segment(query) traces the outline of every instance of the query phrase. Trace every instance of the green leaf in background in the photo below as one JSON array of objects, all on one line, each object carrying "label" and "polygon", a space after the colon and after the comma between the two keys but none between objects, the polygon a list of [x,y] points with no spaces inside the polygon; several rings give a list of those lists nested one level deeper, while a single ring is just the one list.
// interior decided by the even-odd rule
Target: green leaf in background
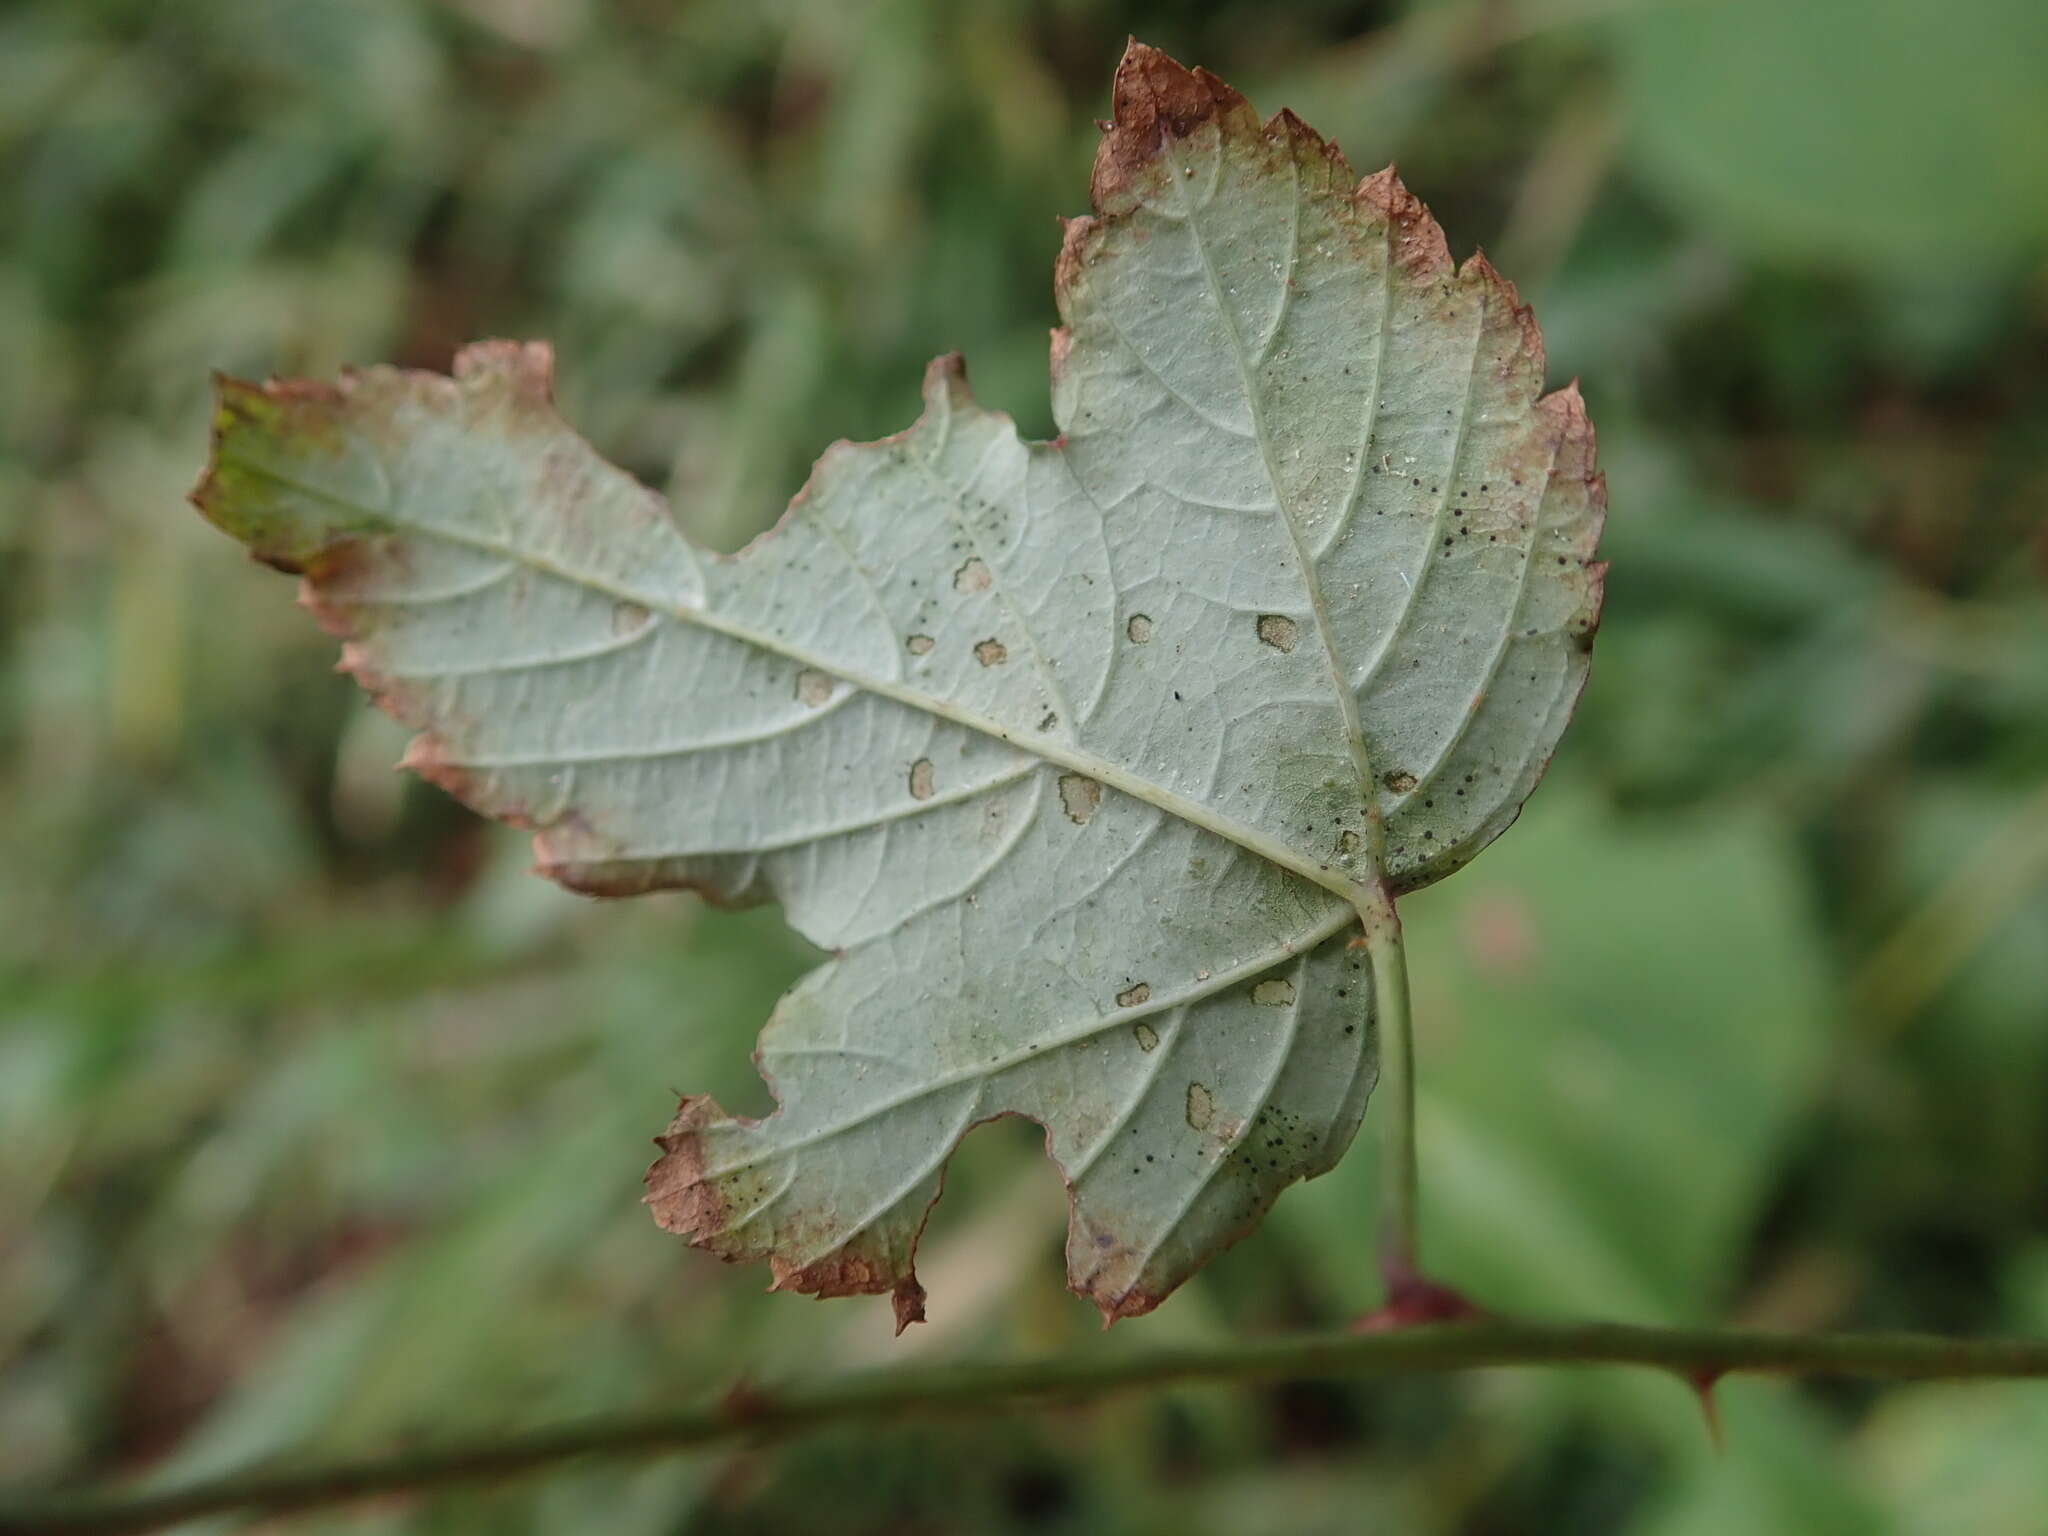
[{"label": "green leaf in background", "polygon": [[1935,7],[1913,0],[1670,0],[1631,6],[1614,25],[1623,77],[1634,102],[1633,145],[1650,187],[1720,237],[1781,257],[1804,257],[1913,277],[1935,286],[2038,254],[2048,240],[2048,153],[2018,151],[2011,146],[2048,144],[2048,9],[2034,0],[1975,0]]},{"label": "green leaf in background", "polygon": [[782,1001],[760,1049],[780,1110],[755,1123],[686,1097],[648,1180],[657,1219],[728,1259],[767,1259],[781,1287],[822,1294],[893,1292],[900,1325],[923,1315],[912,1255],[951,1151],[974,1124],[1009,1113],[1037,1120],[1072,1192],[1068,1278],[1111,1319],[1148,1310],[1255,1221],[1284,1185],[1330,1168],[1352,1138],[1373,1078],[1371,982],[1350,937],[1382,876],[1411,889],[1458,868],[1511,821],[1546,764],[1583,682],[1602,589],[1592,432],[1574,389],[1540,399],[1542,346],[1527,308],[1481,258],[1454,269],[1439,229],[1389,171],[1358,184],[1338,152],[1285,112],[1264,125],[1228,86],[1134,44],[1093,179],[1097,217],[1070,223],[1055,285],[1067,327],[1053,339],[1055,443],[1030,444],[970,396],[957,358],[933,364],[918,424],[891,440],[829,450],[776,533],[729,560],[693,548],[658,498],[600,460],[553,412],[547,348],[491,342],[465,352],[452,379],[380,368],[330,386],[224,384],[216,456],[198,505],[266,561],[306,573],[308,606],[347,643],[343,665],[420,735],[407,762],[480,810],[533,828],[543,871],[598,895],[690,886],[732,903],[778,896],[797,931],[836,956]]}]

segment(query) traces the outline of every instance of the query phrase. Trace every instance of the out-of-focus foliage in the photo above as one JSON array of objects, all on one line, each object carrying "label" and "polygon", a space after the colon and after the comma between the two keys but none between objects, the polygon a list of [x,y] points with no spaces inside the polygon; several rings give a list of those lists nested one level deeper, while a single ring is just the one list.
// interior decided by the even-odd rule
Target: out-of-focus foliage
[{"label": "out-of-focus foliage", "polygon": [[[1104,1341],[1058,1281],[1059,1192],[1029,1133],[998,1125],[969,1140],[926,1247],[934,1323],[891,1346],[886,1304],[816,1309],[677,1249],[638,1210],[634,1167],[679,1085],[760,1107],[744,1054],[774,995],[809,962],[769,914],[582,904],[524,875],[524,848],[388,772],[398,734],[329,673],[331,647],[178,503],[202,456],[207,371],[321,373],[353,360],[442,365],[459,338],[547,334],[563,355],[565,412],[725,546],[769,521],[823,442],[899,426],[930,354],[966,350],[982,397],[1042,434],[1053,213],[1076,213],[1108,69],[1132,31],[1306,116],[1366,167],[1396,158],[1464,252],[1480,242],[1539,308],[1557,380],[1582,374],[1614,489],[1608,614],[1579,726],[1520,829],[1474,869],[1412,900],[1430,1243],[1446,1273],[1503,1306],[1792,1325],[2048,1328],[2048,344],[2036,7],[1994,0],[1918,8],[1522,0],[1429,5],[727,0],[17,0],[0,11],[0,848],[0,1477],[15,1483],[217,1468],[288,1446],[331,1451],[690,1396],[733,1379],[912,1355],[1108,1349],[1338,1321],[1371,1301],[1371,1140],[1152,1318]],[[1001,1425],[848,1430],[779,1452],[601,1472],[310,1521],[308,1528],[418,1532],[1073,1531],[1302,1531],[2031,1532],[2048,1500],[2038,1390],[1724,1387],[1731,1453],[1714,1457],[1677,1386],[1609,1373],[1541,1373],[1454,1381],[1178,1395]]]},{"label": "out-of-focus foliage", "polygon": [[1742,246],[1942,284],[2027,255],[2048,233],[2048,155],[2026,153],[2022,146],[2048,142],[2048,91],[2041,83],[2041,61],[2048,56],[2048,9],[2027,0],[1982,0],[1964,8],[1964,26],[1950,12],[1909,0],[1714,0],[1634,8],[1618,25],[1627,88],[1636,102],[1629,138],[1647,182],[1686,212],[1723,229]]}]

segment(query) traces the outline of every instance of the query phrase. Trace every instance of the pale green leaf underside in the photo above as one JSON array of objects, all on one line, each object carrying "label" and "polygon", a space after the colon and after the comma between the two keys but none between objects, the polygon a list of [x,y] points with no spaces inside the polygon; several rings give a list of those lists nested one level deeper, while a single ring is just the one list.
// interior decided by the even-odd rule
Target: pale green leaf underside
[{"label": "pale green leaf underside", "polygon": [[1073,1193],[1069,1278],[1112,1317],[1146,1309],[1252,1223],[1285,1184],[1331,1167],[1355,1131],[1373,1075],[1369,976],[1348,941],[1374,878],[1368,810],[1384,814],[1387,877],[1409,889],[1459,866],[1510,821],[1540,774],[1581,685],[1600,592],[1591,433],[1573,392],[1540,399],[1541,342],[1509,289],[1481,261],[1453,270],[1435,226],[1388,172],[1357,187],[1335,152],[1285,115],[1265,127],[1221,84],[1134,46],[1096,173],[1096,218],[1071,223],[1059,268],[1053,399],[1062,439],[1034,445],[972,400],[955,359],[933,365],[920,421],[897,439],[830,449],[780,527],[734,559],[693,549],[656,497],[601,461],[552,410],[545,348],[490,343],[464,353],[454,379],[377,368],[334,387],[224,384],[219,442],[201,508],[271,561],[307,572],[309,603],[346,640],[345,665],[421,734],[407,760],[481,810],[534,827],[541,866],[573,887],[612,894],[688,884],[733,901],[776,896],[799,931],[837,954],[784,999],[763,1035],[761,1061],[781,1107],[756,1125],[686,1099],[648,1183],[658,1217],[726,1258],[767,1258],[782,1284],[823,1294],[889,1289],[916,1316],[913,1247],[951,1149],[972,1124],[1009,1112],[1037,1119]]}]

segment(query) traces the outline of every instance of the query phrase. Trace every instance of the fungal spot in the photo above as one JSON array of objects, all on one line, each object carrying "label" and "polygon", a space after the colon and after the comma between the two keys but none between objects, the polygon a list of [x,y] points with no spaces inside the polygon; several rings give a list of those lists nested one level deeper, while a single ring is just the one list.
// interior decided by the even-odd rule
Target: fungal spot
[{"label": "fungal spot", "polygon": [[644,605],[629,601],[621,601],[614,604],[612,611],[612,628],[614,635],[622,637],[635,633],[644,627],[651,619],[651,613]]},{"label": "fungal spot", "polygon": [[1285,653],[1291,653],[1295,648],[1298,638],[1298,626],[1294,620],[1284,615],[1266,614],[1257,619],[1257,631],[1259,639],[1266,644]]},{"label": "fungal spot", "polygon": [[829,702],[834,690],[834,683],[830,675],[819,670],[806,668],[799,673],[796,680],[796,697],[806,706],[815,708]]},{"label": "fungal spot", "polygon": [[987,565],[978,557],[971,557],[954,572],[953,584],[956,592],[965,594],[985,591],[992,583],[992,575]]},{"label": "fungal spot", "polygon": [[1149,984],[1140,982],[1117,994],[1116,1001],[1120,1007],[1131,1007],[1140,1005],[1149,1000],[1151,993]]},{"label": "fungal spot", "polygon": [[911,654],[921,656],[928,654],[933,650],[935,643],[931,636],[919,634],[909,637],[906,643],[907,649]]},{"label": "fungal spot", "polygon": [[920,758],[912,765],[909,775],[909,790],[914,799],[928,800],[934,794],[935,776],[933,764],[929,758]]},{"label": "fungal spot", "polygon": [[1075,772],[1060,775],[1058,786],[1061,801],[1068,819],[1078,825],[1086,825],[1098,809],[1102,798],[1102,785],[1097,781]]},{"label": "fungal spot", "polygon": [[1285,978],[1270,978],[1257,984],[1252,990],[1251,996],[1254,1003],[1262,1006],[1283,1007],[1293,1003],[1296,994],[1293,984]]},{"label": "fungal spot", "polygon": [[1126,633],[1131,642],[1137,644],[1147,644],[1152,636],[1153,622],[1149,616],[1141,613],[1132,615],[1126,626]]},{"label": "fungal spot", "polygon": [[1148,1053],[1157,1048],[1159,1041],[1158,1033],[1148,1023],[1140,1022],[1134,1026],[1134,1035],[1141,1050]]},{"label": "fungal spot", "polygon": [[1340,852],[1347,856],[1356,854],[1362,845],[1362,841],[1356,831],[1344,830],[1339,837],[1339,846]]},{"label": "fungal spot", "polygon": [[1207,1087],[1199,1083],[1190,1083],[1187,1091],[1186,1108],[1186,1119],[1191,1128],[1199,1132],[1208,1129],[1214,1117],[1215,1107],[1214,1096]]},{"label": "fungal spot", "polygon": [[1388,789],[1396,793],[1406,793],[1413,790],[1419,784],[1416,775],[1404,770],[1392,770],[1382,775],[1382,783]]},{"label": "fungal spot", "polygon": [[1007,661],[1007,648],[996,638],[989,638],[977,643],[974,648],[975,657],[983,667],[990,667],[1002,664]]}]

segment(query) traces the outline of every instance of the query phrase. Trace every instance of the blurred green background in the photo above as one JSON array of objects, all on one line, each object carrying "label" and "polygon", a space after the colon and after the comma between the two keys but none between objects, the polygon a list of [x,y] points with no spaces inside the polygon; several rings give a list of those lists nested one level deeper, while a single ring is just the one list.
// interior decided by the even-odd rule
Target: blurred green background
[{"label": "blurred green background", "polygon": [[[325,374],[350,361],[442,366],[467,337],[552,337],[569,418],[728,548],[771,520],[824,444],[904,426],[929,355],[965,350],[983,398],[1043,434],[1054,214],[1078,212],[1115,57],[1134,32],[1333,133],[1363,172],[1396,158],[1464,255],[1480,243],[1538,306],[1557,382],[1583,375],[1611,482],[1609,608],[1580,722],[1521,824],[1469,871],[1412,900],[1429,1249],[1435,1268],[1496,1305],[1647,1320],[2039,1332],[2048,1326],[2048,16],[2037,0],[1837,0],[1117,3],[1101,0],[5,0],[0,20],[0,1480],[18,1486],[196,1475],[283,1451],[332,1453],[695,1398],[734,1380],[890,1360],[1128,1349],[1338,1323],[1373,1303],[1374,1115],[1355,1152],[1155,1315],[1107,1335],[1059,1283],[1060,1192],[1028,1129],[992,1126],[964,1148],[924,1249],[933,1324],[892,1343],[885,1299],[813,1306],[685,1249],[638,1209],[638,1176],[679,1087],[759,1106],[747,1049],[776,995],[810,960],[769,911],[716,915],[681,897],[591,905],[526,876],[524,842],[392,772],[400,733],[329,670],[333,650],[271,578],[180,505],[204,454],[208,370]],[[2048,1532],[2048,1389],[1725,1385],[1729,1453],[1714,1457],[1686,1392],[1661,1377],[1556,1371],[1389,1384],[1185,1392],[991,1424],[853,1427],[779,1451],[701,1457],[305,1518],[302,1529],[368,1533],[1123,1532]]]}]

